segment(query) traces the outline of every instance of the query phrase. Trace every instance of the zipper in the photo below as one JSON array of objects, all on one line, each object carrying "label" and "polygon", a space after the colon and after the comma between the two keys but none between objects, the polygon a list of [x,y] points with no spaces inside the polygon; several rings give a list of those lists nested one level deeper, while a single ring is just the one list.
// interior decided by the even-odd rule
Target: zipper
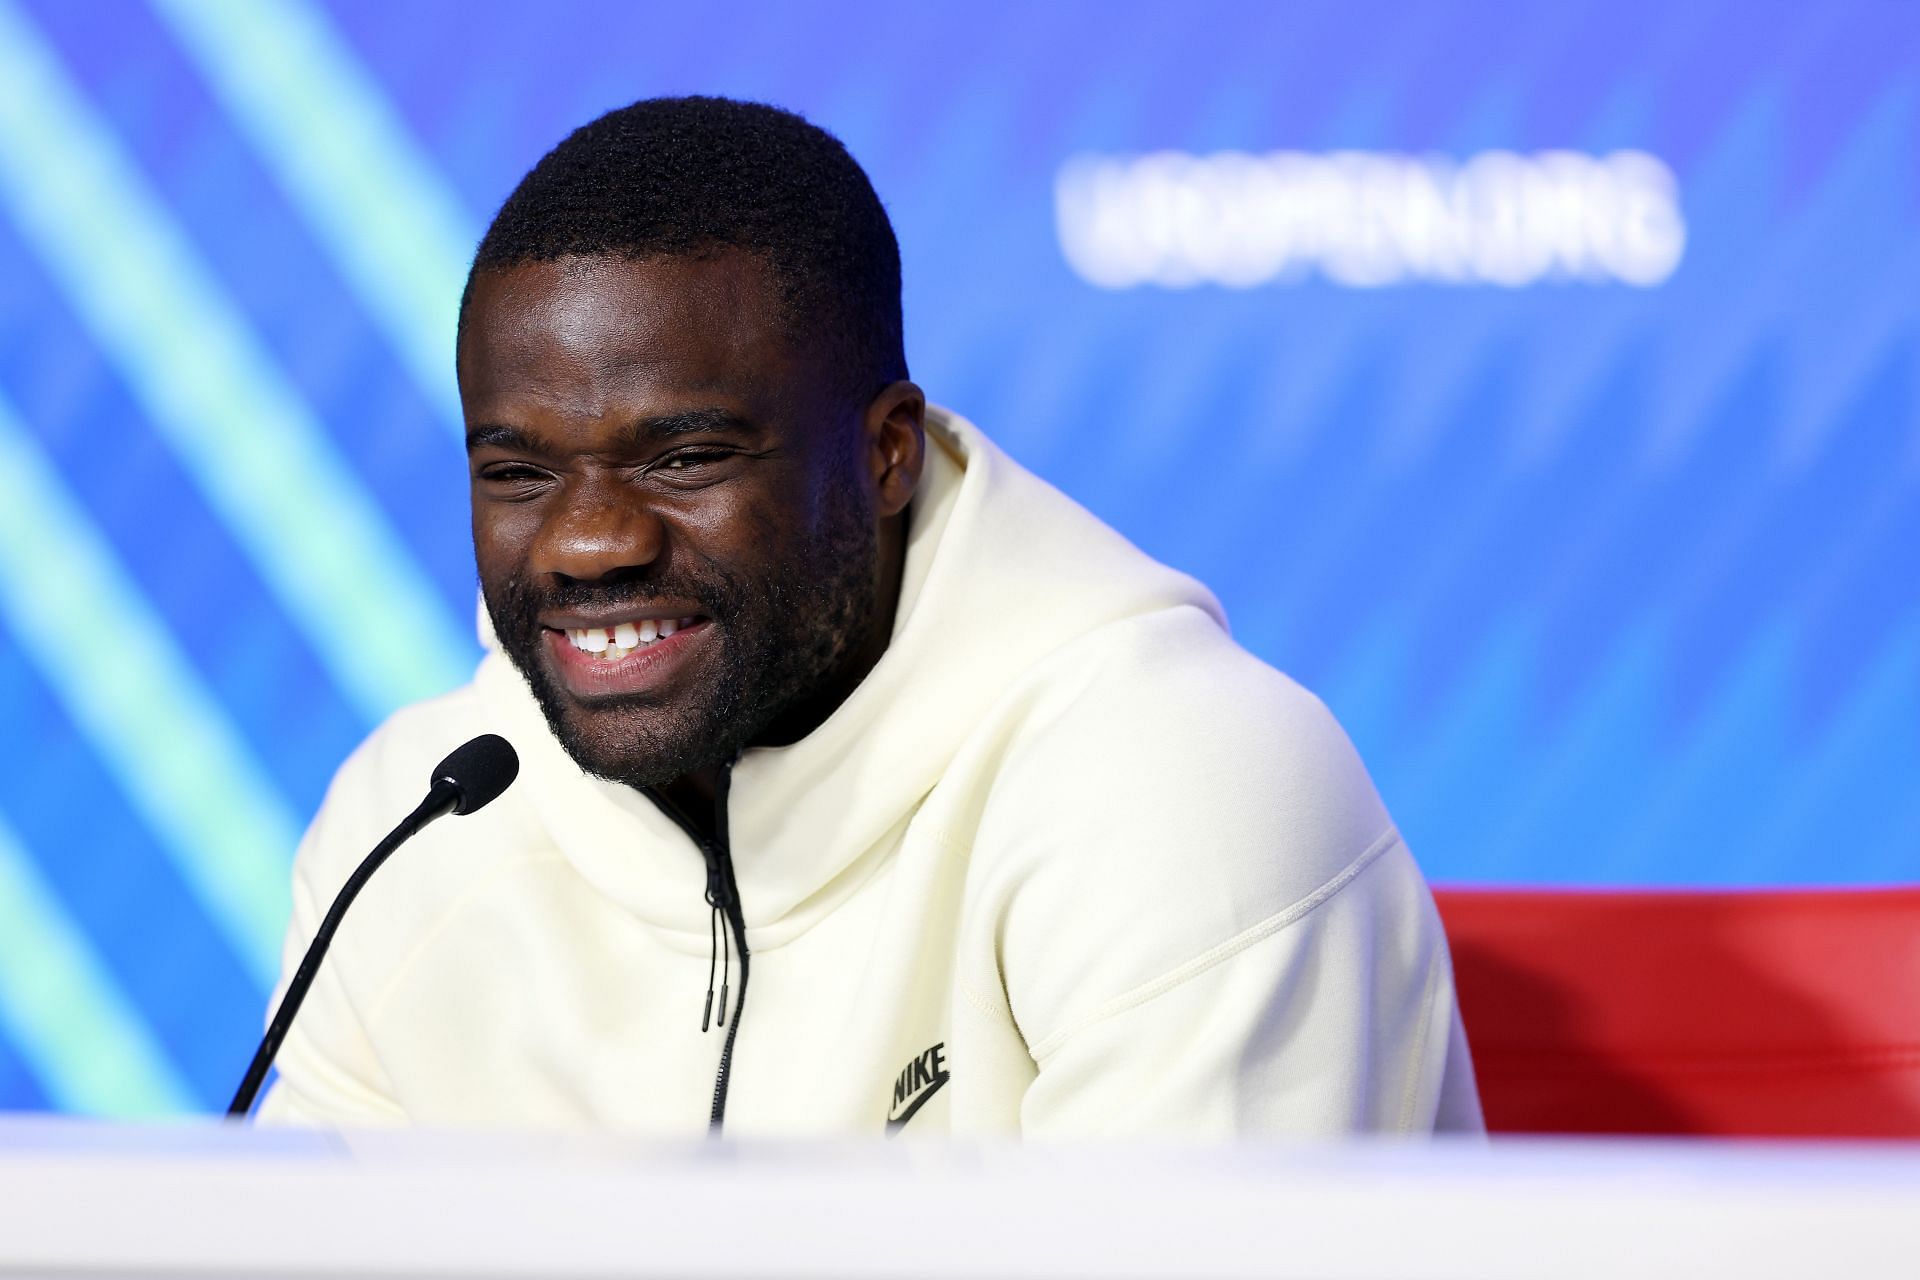
[{"label": "zipper", "polygon": [[[723,975],[717,1019],[726,1032],[716,1077],[709,1122],[709,1133],[717,1137],[723,1130],[734,1045],[743,1013],[748,979],[749,958],[744,921],[731,855],[727,810],[733,762],[722,765],[715,790],[714,839],[707,840],[681,809],[656,788],[645,789],[649,798],[681,828],[701,852],[707,871],[707,904],[725,921],[725,935],[717,936],[718,950],[730,970],[729,943],[739,962],[738,987],[729,993],[727,978]],[[710,957],[710,977],[701,1030],[707,1031],[714,1010],[713,963]]]}]

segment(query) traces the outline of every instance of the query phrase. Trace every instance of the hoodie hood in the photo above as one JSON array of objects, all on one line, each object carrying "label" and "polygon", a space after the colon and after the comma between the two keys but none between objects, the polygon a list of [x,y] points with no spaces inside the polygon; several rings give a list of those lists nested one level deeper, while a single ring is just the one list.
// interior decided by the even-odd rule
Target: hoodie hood
[{"label": "hoodie hood", "polygon": [[[728,813],[733,860],[751,947],[760,952],[795,938],[879,868],[895,830],[909,820],[984,714],[1024,672],[1065,644],[1117,620],[1184,605],[1198,606],[1225,626],[1217,601],[1195,580],[1155,562],[1051,486],[1017,465],[968,422],[941,409],[928,409],[927,462],[911,510],[901,593],[889,648],[862,683],[818,730],[788,747],[747,749],[734,769]],[[607,897],[700,953],[709,947],[705,862],[683,832],[643,794],[580,771],[551,734],[526,682],[500,650],[481,609],[481,633],[488,651],[475,681],[484,705],[521,755],[523,780],[518,791],[569,863]]]}]

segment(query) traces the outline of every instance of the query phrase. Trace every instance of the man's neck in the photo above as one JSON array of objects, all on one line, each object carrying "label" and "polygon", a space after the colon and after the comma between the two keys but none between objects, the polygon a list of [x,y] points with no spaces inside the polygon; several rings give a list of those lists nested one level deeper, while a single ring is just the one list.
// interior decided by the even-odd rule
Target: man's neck
[{"label": "man's neck", "polygon": [[660,795],[710,843],[717,837],[717,817],[714,800],[718,794],[720,765],[686,774],[658,788]]},{"label": "man's neck", "polygon": [[[849,655],[836,677],[816,694],[792,706],[750,744],[754,746],[782,746],[797,742],[822,724],[841,705],[878,662],[891,641],[904,571],[905,537],[911,508],[881,527],[879,600],[866,638]],[[657,789],[709,842],[717,836],[716,803],[722,766],[713,766],[687,773]]]}]

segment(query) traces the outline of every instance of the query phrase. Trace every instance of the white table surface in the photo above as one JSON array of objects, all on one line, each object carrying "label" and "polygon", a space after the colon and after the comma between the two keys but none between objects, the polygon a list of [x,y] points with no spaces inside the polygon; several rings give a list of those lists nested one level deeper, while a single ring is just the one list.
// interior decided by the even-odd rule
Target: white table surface
[{"label": "white table surface", "polygon": [[1045,1149],[708,1144],[409,1133],[334,1135],[244,1130],[212,1123],[138,1127],[19,1117],[0,1119],[0,1276],[1079,1276],[1528,1277],[1920,1277],[1920,1144],[1842,1146],[1529,1141],[1182,1149],[1116,1146]]}]

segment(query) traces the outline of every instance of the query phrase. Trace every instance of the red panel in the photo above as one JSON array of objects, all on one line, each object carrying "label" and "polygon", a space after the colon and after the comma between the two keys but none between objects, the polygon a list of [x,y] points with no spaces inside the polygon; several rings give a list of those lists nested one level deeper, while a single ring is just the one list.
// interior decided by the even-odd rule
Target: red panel
[{"label": "red panel", "polygon": [[1453,890],[1436,893],[1450,939],[1463,1012],[1490,1129],[1507,1132],[1739,1135],[1920,1136],[1920,888],[1859,891],[1649,892]]}]

